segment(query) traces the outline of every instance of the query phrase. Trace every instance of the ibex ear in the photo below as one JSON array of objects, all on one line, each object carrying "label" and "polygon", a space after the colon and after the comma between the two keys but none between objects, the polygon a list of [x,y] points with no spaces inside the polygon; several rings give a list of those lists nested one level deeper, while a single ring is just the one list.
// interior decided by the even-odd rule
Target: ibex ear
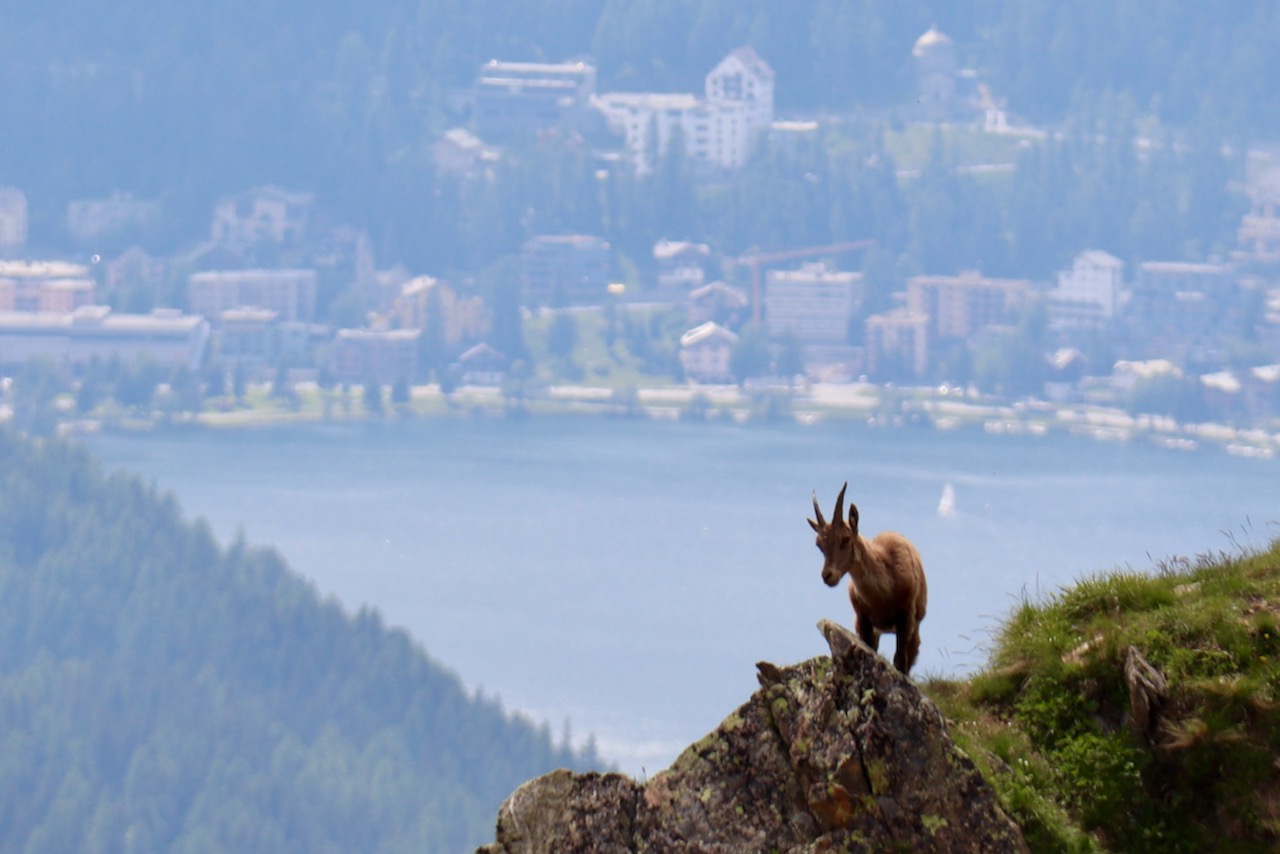
[{"label": "ibex ear", "polygon": [[818,523],[811,519],[805,520],[808,522],[815,532],[821,533],[822,527]]},{"label": "ibex ear", "polygon": [[849,518],[848,523],[855,536],[858,530],[859,516],[859,512],[856,504],[851,503],[849,507],[848,516]]}]

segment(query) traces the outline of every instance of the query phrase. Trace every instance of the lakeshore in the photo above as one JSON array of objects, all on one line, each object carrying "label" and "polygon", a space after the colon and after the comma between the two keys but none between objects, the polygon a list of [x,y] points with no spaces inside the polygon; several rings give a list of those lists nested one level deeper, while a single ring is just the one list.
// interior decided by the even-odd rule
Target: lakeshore
[{"label": "lakeshore", "polygon": [[435,384],[412,387],[408,402],[388,405],[383,412],[371,412],[359,389],[323,389],[312,383],[298,383],[290,400],[272,398],[267,384],[251,387],[242,405],[230,401],[198,413],[166,411],[162,404],[148,416],[115,412],[101,418],[64,420],[58,430],[65,435],[148,430],[161,426],[201,426],[220,429],[277,424],[295,424],[391,417],[494,417],[516,415],[598,415],[670,420],[749,422],[767,420],[811,425],[824,421],[855,421],[882,428],[978,429],[995,436],[1067,434],[1107,442],[1147,443],[1175,451],[1218,450],[1244,458],[1273,459],[1280,453],[1280,427],[1240,427],[1214,422],[1183,424],[1168,416],[1130,413],[1118,407],[1028,399],[1015,402],[995,401],[959,387],[892,387],[861,382],[788,384],[778,382],[752,385],[661,385],[625,388],[560,384],[534,387],[462,386],[446,394]]}]

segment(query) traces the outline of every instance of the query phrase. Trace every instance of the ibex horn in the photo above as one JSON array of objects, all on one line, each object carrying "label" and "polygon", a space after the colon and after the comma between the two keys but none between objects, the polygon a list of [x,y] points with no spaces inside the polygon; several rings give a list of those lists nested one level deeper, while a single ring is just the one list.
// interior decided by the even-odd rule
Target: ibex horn
[{"label": "ibex horn", "polygon": [[816,490],[813,495],[813,504],[818,524],[821,527],[825,527],[827,523],[820,508],[816,494]]},{"label": "ibex horn", "polygon": [[843,506],[845,494],[847,487],[847,483],[846,481],[838,495],[833,516],[834,519],[838,521],[843,521]]}]

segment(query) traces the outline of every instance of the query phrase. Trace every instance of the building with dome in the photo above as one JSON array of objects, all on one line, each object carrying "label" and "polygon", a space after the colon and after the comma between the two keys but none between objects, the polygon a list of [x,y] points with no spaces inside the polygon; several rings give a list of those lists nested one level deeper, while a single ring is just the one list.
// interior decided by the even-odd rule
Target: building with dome
[{"label": "building with dome", "polygon": [[956,106],[958,70],[954,42],[945,34],[932,25],[914,44],[912,55],[917,77],[918,101],[921,113],[932,118],[939,118],[953,112]]}]

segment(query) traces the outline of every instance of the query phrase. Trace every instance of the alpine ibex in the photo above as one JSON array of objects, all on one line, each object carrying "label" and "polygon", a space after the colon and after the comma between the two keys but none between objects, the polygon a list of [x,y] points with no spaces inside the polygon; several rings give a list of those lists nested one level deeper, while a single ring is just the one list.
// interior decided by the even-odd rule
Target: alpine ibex
[{"label": "alpine ibex", "polygon": [[894,665],[906,675],[917,658],[920,644],[919,625],[926,613],[927,585],[920,557],[915,547],[901,534],[884,531],[869,541],[858,533],[859,512],[855,504],[850,503],[847,524],[842,515],[847,481],[838,494],[832,522],[825,521],[815,493],[813,502],[817,520],[806,520],[817,533],[816,545],[824,556],[822,579],[833,588],[846,573],[850,576],[848,590],[855,615],[855,627],[860,639],[877,651],[881,632],[892,632],[897,634]]}]

